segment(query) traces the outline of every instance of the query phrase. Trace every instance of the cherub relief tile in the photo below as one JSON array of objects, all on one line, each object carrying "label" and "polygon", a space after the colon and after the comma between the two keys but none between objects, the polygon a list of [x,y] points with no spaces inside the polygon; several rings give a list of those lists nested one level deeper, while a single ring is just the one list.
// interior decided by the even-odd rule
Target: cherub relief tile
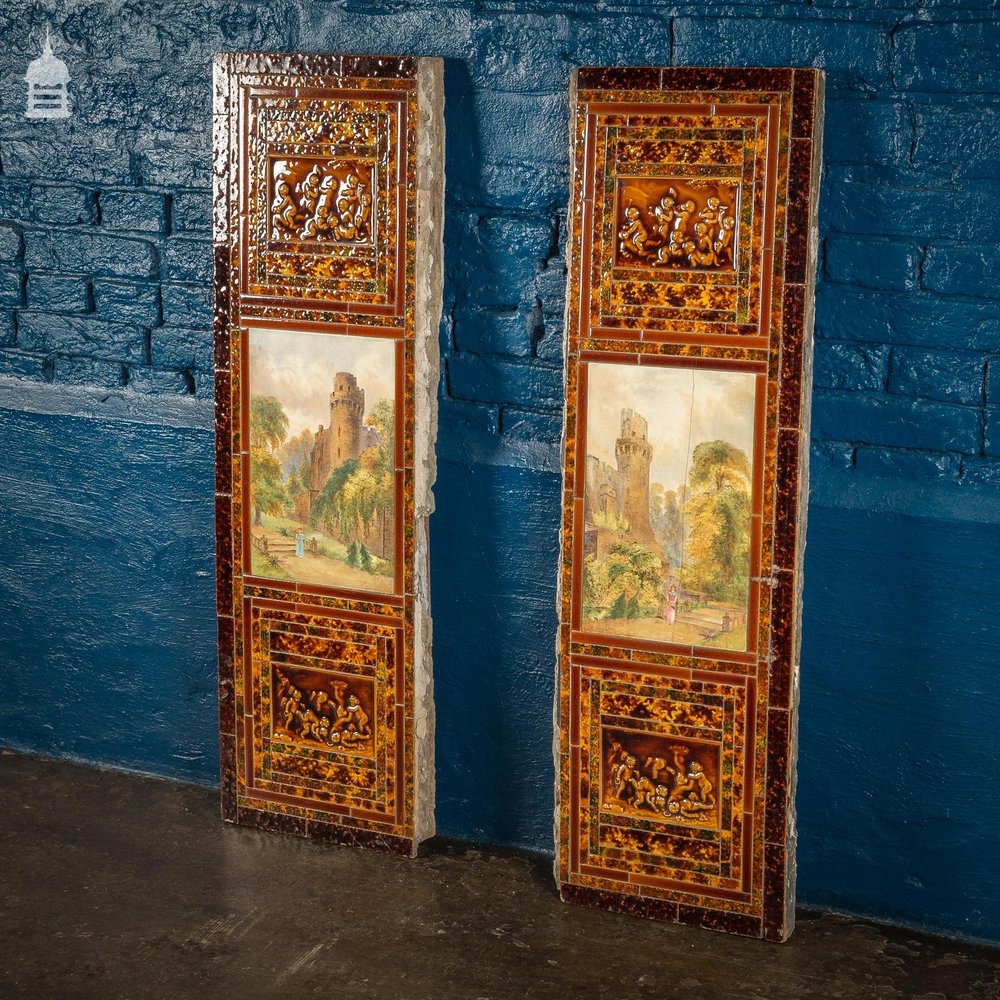
[{"label": "cherub relief tile", "polygon": [[431,498],[441,276],[442,130],[441,62],[402,58],[228,54],[215,61],[215,222],[218,594],[224,819],[235,822],[409,854],[433,830],[433,753],[427,527]]},{"label": "cherub relief tile", "polygon": [[794,899],[793,775],[802,531],[798,529],[805,493],[811,304],[815,266],[815,219],[822,76],[814,70],[610,69],[579,69],[573,94],[573,165],[569,241],[567,390],[558,691],[558,881],[565,900],[777,940],[790,934]]}]

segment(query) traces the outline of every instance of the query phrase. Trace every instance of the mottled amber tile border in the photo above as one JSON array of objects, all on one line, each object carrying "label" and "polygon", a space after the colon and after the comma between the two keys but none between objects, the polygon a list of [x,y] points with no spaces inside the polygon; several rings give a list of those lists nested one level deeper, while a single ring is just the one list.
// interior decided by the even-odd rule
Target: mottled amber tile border
[{"label": "mottled amber tile border", "polygon": [[[794,770],[801,579],[811,349],[810,334],[823,77],[816,70],[622,67],[578,69],[573,96],[567,304],[568,350],[558,681],[558,882],[566,901],[744,935],[783,941],[791,931],[794,900]],[[751,584],[747,653],[587,633],[579,612],[582,565],[583,468],[586,437],[587,365],[593,362],[749,371],[757,373],[755,446],[752,458]],[[747,695],[738,699],[746,752],[736,764],[742,772],[742,802],[725,802],[723,816],[742,815],[732,866],[696,845],[715,835],[669,841],[677,856],[667,880],[659,873],[672,862],[659,850],[655,859],[643,848],[643,832],[622,834],[626,850],[590,843],[593,764],[587,734],[603,722],[581,683],[581,671],[599,667],[646,690],[668,692],[678,678],[708,684],[728,679]],[[615,276],[602,197],[615,186],[601,131],[642,125],[650,136],[659,123],[674,129],[709,125],[724,114],[730,124],[741,117],[766,124],[765,132],[747,131],[758,161],[752,174],[744,173],[741,197],[760,207],[747,246],[751,253],[735,283],[749,296],[747,317],[712,318],[701,284],[682,274],[677,292],[650,274],[611,297]]]}]

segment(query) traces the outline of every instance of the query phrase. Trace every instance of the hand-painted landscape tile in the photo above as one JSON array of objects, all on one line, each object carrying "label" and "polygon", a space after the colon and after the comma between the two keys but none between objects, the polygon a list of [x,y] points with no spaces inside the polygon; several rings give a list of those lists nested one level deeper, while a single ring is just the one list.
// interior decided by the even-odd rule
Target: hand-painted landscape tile
[{"label": "hand-painted landscape tile", "polygon": [[217,373],[217,540],[223,815],[232,822],[407,854],[434,831],[426,510],[430,507],[440,289],[442,173],[441,66],[437,60],[305,55],[227,54],[215,61],[215,353]]},{"label": "hand-painted landscape tile", "polygon": [[403,472],[395,466],[396,398],[395,348],[392,340],[311,332],[250,329],[249,341],[250,503],[245,511],[251,547],[251,575],[348,589],[392,594],[397,561],[396,489]]},{"label": "hand-painted landscape tile", "polygon": [[794,866],[791,798],[802,546],[801,518],[806,472],[802,425],[808,411],[809,338],[803,325],[812,286],[822,76],[813,70],[591,68],[578,71],[573,104],[573,162],[569,239],[567,387],[558,687],[558,879],[564,900],[779,941],[791,932]]},{"label": "hand-painted landscape tile", "polygon": [[584,505],[583,576],[581,626],[591,632],[692,646],[746,650],[749,589],[752,474],[756,379],[753,373],[656,366],[589,364]]}]

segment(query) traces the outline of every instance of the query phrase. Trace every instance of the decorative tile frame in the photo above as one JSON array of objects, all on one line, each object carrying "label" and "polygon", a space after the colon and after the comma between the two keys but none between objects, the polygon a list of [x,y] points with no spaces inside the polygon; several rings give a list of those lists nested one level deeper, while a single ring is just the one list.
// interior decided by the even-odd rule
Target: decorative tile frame
[{"label": "decorative tile frame", "polygon": [[[563,900],[772,940],[784,940],[792,930],[794,906],[794,772],[801,580],[808,448],[808,407],[823,74],[797,69],[581,68],[574,79],[571,132],[572,180],[569,241],[567,387],[557,704],[557,878]],[[595,365],[620,365],[627,372],[691,371],[692,403],[697,372],[744,373],[753,384],[749,503],[749,574],[745,622],[733,616],[747,636],[743,648],[719,649],[706,640],[661,641],[600,629],[582,612],[585,556],[596,549],[584,526],[589,475],[588,410]],[[645,421],[623,411],[620,447],[648,450]]]},{"label": "decorative tile frame", "polygon": [[[413,855],[419,842],[433,833],[433,711],[431,675],[427,519],[432,507],[442,253],[443,151],[441,60],[392,57],[229,53],[216,57],[214,88],[214,219],[217,590],[223,814],[225,821]],[[253,573],[251,565],[250,426],[251,335],[324,335],[350,344],[375,344],[392,360],[388,381],[393,387],[392,445],[385,448],[395,495],[388,550],[393,568],[381,592]],[[295,702],[327,713],[322,730],[295,714]]]}]

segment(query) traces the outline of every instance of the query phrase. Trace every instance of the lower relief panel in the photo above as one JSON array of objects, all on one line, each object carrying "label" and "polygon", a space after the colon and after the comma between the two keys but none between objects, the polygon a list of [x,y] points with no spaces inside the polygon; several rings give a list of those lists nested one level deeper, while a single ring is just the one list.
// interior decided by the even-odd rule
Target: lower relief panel
[{"label": "lower relief panel", "polygon": [[[569,669],[571,717],[579,720],[579,733],[571,732],[563,779],[563,891],[568,898],[585,889],[647,898],[647,915],[677,920],[677,901],[735,916],[759,910],[760,885],[752,873],[760,870],[762,841],[754,831],[753,788],[757,757],[752,733],[756,693],[756,678],[724,674],[697,681],[690,671],[677,670],[677,676],[623,669],[621,662],[571,658]],[[663,900],[670,901],[671,913],[663,913]],[[641,912],[634,899],[627,909]]]},{"label": "lower relief panel", "polygon": [[413,727],[402,681],[403,627],[398,625],[324,618],[289,610],[260,606],[249,599],[245,605],[250,643],[249,669],[245,674],[243,729],[239,741],[239,804],[241,822],[259,812],[279,813],[300,820],[287,828],[354,843],[365,843],[410,853],[413,834],[402,776],[406,773],[407,732]]}]

